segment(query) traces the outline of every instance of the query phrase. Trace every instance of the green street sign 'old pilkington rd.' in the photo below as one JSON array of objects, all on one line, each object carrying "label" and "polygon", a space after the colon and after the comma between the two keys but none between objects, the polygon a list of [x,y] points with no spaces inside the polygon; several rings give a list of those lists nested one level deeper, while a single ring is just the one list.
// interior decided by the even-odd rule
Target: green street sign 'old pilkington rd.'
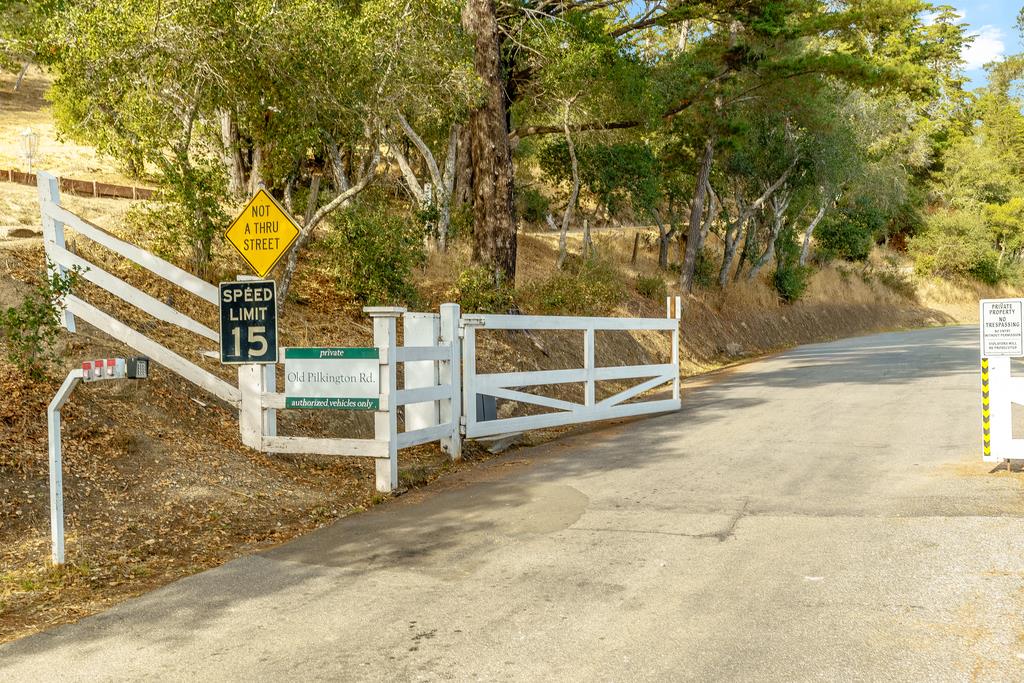
[{"label": "green street sign 'old pilkington rd.'", "polygon": [[379,406],[380,381],[379,366],[379,350],[375,348],[289,348],[285,349],[285,408],[368,410],[377,410]]}]

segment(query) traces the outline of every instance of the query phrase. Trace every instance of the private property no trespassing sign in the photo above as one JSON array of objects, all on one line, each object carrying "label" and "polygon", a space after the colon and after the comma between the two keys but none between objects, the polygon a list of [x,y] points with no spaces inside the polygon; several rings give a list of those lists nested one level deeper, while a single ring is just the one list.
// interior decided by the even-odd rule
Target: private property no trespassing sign
[{"label": "private property no trespassing sign", "polygon": [[981,305],[981,356],[986,358],[999,356],[1018,357],[1024,356],[1024,299],[1001,299],[999,300],[982,300]]}]

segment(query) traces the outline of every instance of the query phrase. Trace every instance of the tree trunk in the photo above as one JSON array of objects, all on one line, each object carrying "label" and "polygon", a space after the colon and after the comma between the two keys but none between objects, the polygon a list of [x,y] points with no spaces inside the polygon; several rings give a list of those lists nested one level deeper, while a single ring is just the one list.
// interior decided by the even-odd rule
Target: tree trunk
[{"label": "tree trunk", "polygon": [[473,174],[472,151],[471,145],[472,141],[471,131],[468,126],[462,126],[459,131],[458,136],[455,177],[454,182],[454,204],[460,207],[472,203]]},{"label": "tree trunk", "polygon": [[221,141],[223,148],[223,159],[228,172],[230,194],[237,199],[242,197],[246,188],[244,167],[239,144],[239,135],[237,125],[233,115],[227,110],[220,110]]},{"label": "tree trunk", "polygon": [[774,196],[772,200],[772,225],[767,240],[767,244],[764,252],[748,273],[748,280],[754,280],[763,268],[771,261],[775,254],[777,241],[785,224],[785,213],[788,208],[790,200],[787,193]]},{"label": "tree trunk", "polygon": [[480,106],[471,112],[467,126],[471,135],[473,190],[474,239],[472,253],[473,262],[486,266],[497,285],[513,285],[515,280],[517,241],[514,207],[513,170],[507,115],[507,104],[502,78],[500,56],[500,43],[495,0],[468,0],[462,19],[464,27],[475,42],[474,66],[483,88],[484,98]]},{"label": "tree trunk", "polygon": [[733,277],[733,282],[738,282],[741,278],[744,266],[749,257],[750,252],[755,240],[761,224],[760,217],[755,215],[752,219],[746,222],[746,229],[742,247]]},{"label": "tree trunk", "polygon": [[21,69],[16,79],[14,86],[14,92],[19,92],[24,79],[28,71],[32,64],[32,59],[26,61],[26,62]]},{"label": "tree trunk", "polygon": [[724,250],[722,264],[719,271],[718,282],[719,286],[724,289],[728,283],[728,278],[732,264],[734,260],[739,240],[743,230],[742,217],[742,211],[740,216],[735,223],[727,224],[724,240],[725,245]]},{"label": "tree trunk", "polygon": [[563,130],[567,143],[571,164],[572,189],[562,219],[559,244],[559,253],[556,266],[560,271],[563,267],[567,254],[567,232],[571,223],[580,188],[578,162],[568,123],[569,104],[566,104],[563,120]]},{"label": "tree trunk", "polygon": [[659,231],[659,245],[658,264],[659,268],[668,269],[668,256],[671,240],[676,231],[676,227],[673,223],[666,231],[660,212],[656,209],[652,208],[651,213],[655,220]]},{"label": "tree trunk", "polygon": [[714,154],[714,141],[709,138],[706,142],[705,149],[697,180],[694,199],[692,203],[687,238],[687,244],[680,276],[680,284],[682,291],[687,293],[692,291],[693,278],[698,252],[701,246],[702,219],[704,211],[704,201]]},{"label": "tree trunk", "polygon": [[806,265],[809,255],[810,244],[813,233],[816,227],[823,218],[828,208],[828,201],[823,195],[821,204],[818,211],[815,216],[809,224],[804,234],[801,252],[799,260],[799,264],[801,267]]},{"label": "tree trunk", "polygon": [[451,213],[454,194],[456,163],[458,152],[458,145],[460,134],[460,126],[453,125],[449,134],[449,143],[446,158],[443,179],[443,197],[438,233],[439,248],[443,252],[447,252],[449,241],[449,233],[451,222]]},{"label": "tree trunk", "polygon": [[591,258],[594,254],[594,249],[590,229],[590,220],[584,217],[583,224],[583,240],[581,253],[584,258]]},{"label": "tree trunk", "polygon": [[258,145],[253,147],[252,158],[252,165],[250,171],[248,186],[249,194],[254,195],[257,190],[264,185],[263,176],[263,169],[262,148]]}]

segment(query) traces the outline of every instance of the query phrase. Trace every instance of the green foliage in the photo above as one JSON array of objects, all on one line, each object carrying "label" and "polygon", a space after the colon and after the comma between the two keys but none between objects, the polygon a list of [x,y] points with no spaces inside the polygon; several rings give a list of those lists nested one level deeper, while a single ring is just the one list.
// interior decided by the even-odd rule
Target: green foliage
[{"label": "green foliage", "polygon": [[776,240],[776,266],[772,280],[774,286],[781,299],[787,303],[792,303],[800,299],[808,287],[813,269],[808,266],[800,266],[799,261],[801,246],[798,242],[796,230],[792,224],[787,224],[779,234]]},{"label": "green foliage", "polygon": [[795,265],[783,268],[777,268],[773,275],[773,284],[780,298],[787,303],[792,303],[802,297],[808,286],[812,269],[808,266]]},{"label": "green foliage", "polygon": [[0,69],[19,71],[26,62],[49,63],[56,48],[48,22],[68,4],[68,0],[0,0]]},{"label": "green foliage", "polygon": [[458,302],[464,312],[473,313],[506,313],[515,307],[514,293],[511,288],[503,286],[495,287],[492,275],[485,267],[473,267],[460,272],[453,289],[448,292],[447,296]]},{"label": "green foliage", "polygon": [[[621,143],[611,144],[581,143],[576,145],[581,185],[592,194],[599,204],[613,214],[621,210],[624,205],[630,205],[636,210],[648,209],[656,203],[660,189],[657,161],[652,151],[645,143]],[[569,182],[571,175],[571,167],[567,144],[563,137],[552,140],[540,152],[540,165],[546,176],[556,182]]]},{"label": "green foliage", "polygon": [[646,276],[642,274],[638,274],[636,280],[635,287],[638,293],[646,298],[656,302],[663,301],[667,295],[667,287],[663,278],[659,275]]},{"label": "green foliage", "polygon": [[519,215],[527,222],[536,224],[544,222],[546,216],[550,210],[550,202],[547,197],[532,186],[525,186],[517,190],[516,195]]},{"label": "green foliage", "polygon": [[[717,283],[718,271],[718,267],[714,261],[705,250],[701,250],[697,256],[693,277],[693,282],[695,286],[705,289],[709,289]],[[679,269],[672,269],[677,271]]]},{"label": "green foliage", "polygon": [[965,211],[950,211],[937,213],[927,218],[925,230],[910,241],[910,252],[915,260],[915,269],[919,274],[942,277],[970,277],[992,285],[999,282],[1003,276],[998,253],[993,247],[985,224],[981,217],[974,213]]},{"label": "green foliage", "polygon": [[876,231],[880,230],[884,223],[877,220],[877,216],[870,210],[860,211],[855,207],[849,207],[826,215],[814,232],[818,255],[823,260],[841,259],[849,261],[864,261],[869,257]]},{"label": "green foliage", "polygon": [[387,213],[382,207],[367,206],[351,209],[338,215],[331,221],[328,233],[319,244],[324,263],[335,278],[340,291],[351,294],[359,302],[372,305],[416,304],[419,294],[412,283],[412,270],[425,260],[421,233],[410,226],[411,222],[401,216]]},{"label": "green foliage", "polygon": [[51,275],[41,280],[29,296],[18,306],[8,308],[0,313],[0,338],[4,342],[7,358],[14,366],[35,380],[46,379],[51,366],[59,357],[56,352],[55,343],[62,328],[60,318],[64,300],[72,291],[78,280],[80,268],[76,268],[63,274],[54,268]]},{"label": "green foliage", "polygon": [[152,240],[154,250],[164,258],[183,265],[187,269],[201,277],[208,278],[213,244],[230,220],[220,204],[226,199],[226,183],[223,168],[207,160],[203,160],[195,166],[185,165],[171,168],[164,178],[164,182],[152,202],[134,205],[125,219],[136,228],[137,234],[148,236]]},{"label": "green foliage", "polygon": [[549,278],[530,284],[522,294],[521,299],[531,310],[541,314],[580,315],[606,315],[612,313],[624,298],[625,286],[621,274],[612,263],[599,258],[570,257],[566,261],[562,270],[555,272]]},{"label": "green foliage", "polygon": [[878,281],[885,287],[909,300],[917,301],[917,289],[915,284],[912,279],[906,276],[901,269],[899,262],[895,257],[890,256],[885,258],[885,265],[874,273]]}]

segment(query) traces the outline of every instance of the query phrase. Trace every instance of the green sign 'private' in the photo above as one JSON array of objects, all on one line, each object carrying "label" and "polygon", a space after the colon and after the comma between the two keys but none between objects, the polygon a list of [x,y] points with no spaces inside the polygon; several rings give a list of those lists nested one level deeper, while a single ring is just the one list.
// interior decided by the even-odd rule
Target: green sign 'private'
[{"label": "green sign 'private'", "polygon": [[364,410],[377,410],[379,406],[380,381],[379,364],[379,350],[375,348],[286,348],[285,353],[285,408]]}]

